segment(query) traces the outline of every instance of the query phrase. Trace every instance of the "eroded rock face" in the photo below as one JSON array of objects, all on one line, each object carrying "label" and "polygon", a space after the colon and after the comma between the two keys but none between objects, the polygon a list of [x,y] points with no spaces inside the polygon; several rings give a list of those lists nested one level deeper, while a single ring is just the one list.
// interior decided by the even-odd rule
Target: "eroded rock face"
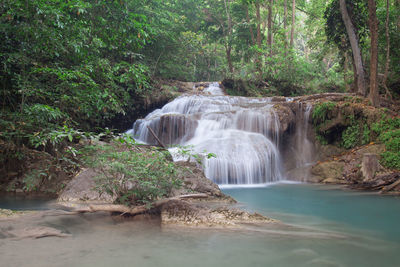
[{"label": "eroded rock face", "polygon": [[223,207],[218,207],[212,208],[202,204],[195,203],[191,203],[184,201],[171,201],[162,207],[161,214],[161,222],[165,225],[172,224],[174,225],[204,227],[240,227],[240,224],[247,223],[273,223],[277,221],[265,217],[256,213],[252,214],[245,211],[233,208]]},{"label": "eroded rock face", "polygon": [[149,144],[157,144],[157,142],[153,135],[151,135],[145,127],[149,126],[161,140],[165,144],[171,144],[169,145],[179,144],[183,141],[187,140],[193,137],[194,132],[198,124],[198,122],[190,117],[182,114],[167,114],[151,121],[149,125],[143,120],[138,120],[134,126],[137,132],[140,128],[144,128],[139,132],[142,132],[141,140],[142,140]]},{"label": "eroded rock face", "polygon": [[275,111],[280,123],[279,124],[279,130],[280,134],[282,134],[288,130],[290,125],[294,124],[295,122],[295,115],[289,105],[279,104],[278,104],[274,106],[274,111]]},{"label": "eroded rock face", "polygon": [[311,172],[314,176],[318,177],[320,182],[329,183],[345,183],[344,179],[343,178],[343,169],[345,165],[345,163],[343,162],[329,161],[328,162],[324,162],[316,165],[312,168]]}]

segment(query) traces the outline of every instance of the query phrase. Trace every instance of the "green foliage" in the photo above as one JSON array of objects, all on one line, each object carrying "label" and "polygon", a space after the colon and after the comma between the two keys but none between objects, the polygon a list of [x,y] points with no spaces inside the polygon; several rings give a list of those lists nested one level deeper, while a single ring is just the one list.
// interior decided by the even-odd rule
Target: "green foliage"
[{"label": "green foliage", "polygon": [[326,102],[318,103],[314,108],[312,114],[312,118],[315,124],[319,123],[324,122],[328,119],[328,112],[332,111],[335,107],[337,105],[333,102],[328,101]]},{"label": "green foliage", "polygon": [[383,136],[383,134],[387,132],[388,131],[395,130],[400,128],[400,118],[397,117],[391,118],[384,114],[383,113],[381,120],[373,124],[371,129],[376,133],[378,137]]},{"label": "green foliage", "polygon": [[316,136],[317,141],[322,145],[328,145],[328,143],[327,139],[323,136],[317,133]]},{"label": "green foliage", "polygon": [[370,142],[371,138],[371,130],[367,124],[365,122],[363,126],[362,140],[362,144],[366,144]]},{"label": "green foliage", "polygon": [[[399,152],[387,151],[386,151],[381,154],[382,159],[381,162],[384,166],[392,169],[396,169],[399,170],[400,168],[400,157]],[[396,141],[399,142],[399,141],[400,140]]]},{"label": "green foliage", "polygon": [[47,170],[32,170],[24,176],[23,182],[24,184],[23,190],[27,192],[35,191],[39,189],[41,182],[42,184],[43,179],[47,178],[48,176]]},{"label": "green foliage", "polygon": [[400,169],[400,118],[396,117],[392,118],[383,115],[381,120],[378,122],[373,124],[372,131],[378,136],[378,140],[384,144],[387,150],[381,154],[382,160],[383,165],[389,168],[396,169]]},{"label": "green foliage", "polygon": [[358,124],[354,124],[352,125],[347,127],[346,130],[343,131],[342,136],[342,145],[344,148],[349,149],[354,147],[358,144],[359,140],[359,126]]},{"label": "green foliage", "polygon": [[194,159],[198,164],[202,165],[204,159],[208,159],[215,158],[217,154],[213,153],[209,153],[205,150],[200,153],[195,152],[194,147],[193,145],[189,145],[183,146],[178,145],[177,148],[178,149],[177,152],[181,157],[186,158],[187,162],[188,162],[192,159]]},{"label": "green foliage", "polygon": [[168,196],[173,188],[179,188],[181,185],[181,180],[177,178],[177,174],[178,170],[172,161],[168,160],[168,151],[159,151],[154,148],[149,150],[142,150],[138,147],[133,146],[119,140],[107,145],[97,146],[87,146],[82,152],[85,157],[85,163],[97,169],[102,173],[97,178],[97,187],[100,192],[104,192],[117,197],[117,202],[127,205],[148,204],[158,199]]}]

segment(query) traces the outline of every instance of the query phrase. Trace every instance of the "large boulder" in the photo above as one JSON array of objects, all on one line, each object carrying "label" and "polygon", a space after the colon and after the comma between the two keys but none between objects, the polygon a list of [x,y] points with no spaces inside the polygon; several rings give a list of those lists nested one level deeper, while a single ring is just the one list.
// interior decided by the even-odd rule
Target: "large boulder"
[{"label": "large boulder", "polygon": [[93,202],[112,203],[116,200],[116,196],[112,196],[106,193],[100,193],[96,188],[95,177],[99,176],[99,172],[94,169],[90,168],[85,168],[78,173],[67,185],[64,190],[59,196],[58,201],[66,204],[86,202]]}]

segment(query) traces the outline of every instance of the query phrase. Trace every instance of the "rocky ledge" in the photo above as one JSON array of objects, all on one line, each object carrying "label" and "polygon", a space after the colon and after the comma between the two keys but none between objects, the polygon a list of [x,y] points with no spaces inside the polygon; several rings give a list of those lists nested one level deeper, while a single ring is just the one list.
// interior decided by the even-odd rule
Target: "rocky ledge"
[{"label": "rocky ledge", "polygon": [[244,224],[257,224],[276,223],[277,221],[263,216],[257,213],[251,213],[235,208],[227,206],[221,206],[213,207],[204,203],[189,202],[183,201],[171,201],[161,207],[161,221],[163,225],[187,226],[192,227],[233,227],[235,228],[240,227]]},{"label": "rocky ledge", "polygon": [[149,208],[147,205],[130,207],[114,204],[115,198],[107,194],[100,194],[95,188],[95,179],[99,172],[92,168],[85,168],[75,176],[60,195],[58,199],[59,203],[71,209],[74,213],[87,212],[107,211],[114,213],[130,215],[130,217],[145,213],[159,214],[162,225],[170,225],[190,227],[225,228],[240,228],[244,224],[265,224],[276,223],[276,221],[256,213],[252,214],[234,207],[236,201],[232,198],[222,193],[218,186],[210,180],[205,177],[203,172],[195,163],[189,162],[178,162],[174,164],[187,171],[179,172],[179,177],[182,181],[183,186],[179,189],[172,190],[168,198],[157,201]]},{"label": "rocky ledge", "polygon": [[393,171],[386,169],[378,163],[379,155],[385,150],[385,146],[381,144],[374,144],[372,143],[343,153],[329,158],[314,165],[311,169],[311,175],[310,180],[321,183],[330,184],[340,184],[347,185],[353,189],[378,191],[381,193],[400,194],[400,172]]}]

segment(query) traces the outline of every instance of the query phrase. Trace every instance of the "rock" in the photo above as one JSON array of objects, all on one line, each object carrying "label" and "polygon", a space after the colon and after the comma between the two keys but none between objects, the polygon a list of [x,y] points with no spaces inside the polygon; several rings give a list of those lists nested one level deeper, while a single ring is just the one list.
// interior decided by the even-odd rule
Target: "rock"
[{"label": "rock", "polygon": [[36,227],[31,227],[16,229],[9,230],[4,233],[6,237],[18,239],[30,238],[34,238],[55,237],[66,237],[71,235],[64,233],[61,231],[57,229],[49,227],[42,226],[38,226]]},{"label": "rock", "polygon": [[171,201],[163,206],[161,212],[161,222],[165,225],[170,225],[170,224],[183,226],[210,227],[240,227],[240,224],[245,223],[273,223],[277,221],[267,218],[257,213],[251,214],[245,211],[224,207],[211,208],[201,204],[191,203],[183,201]]},{"label": "rock", "polygon": [[86,202],[91,201],[98,202],[113,203],[116,197],[105,193],[101,194],[95,189],[95,177],[99,175],[97,171],[91,168],[87,168],[78,173],[68,184],[64,190],[60,195],[58,199],[59,202]]},{"label": "rock", "polygon": [[339,180],[342,179],[343,175],[343,169],[346,163],[333,161],[329,161],[327,162],[323,162],[316,165],[312,167],[311,173],[316,176],[319,177],[321,181],[325,181],[332,182],[335,180]]},{"label": "rock", "polygon": [[236,203],[236,201],[232,198],[223,194],[217,185],[205,176],[203,171],[195,163],[191,162],[175,162],[176,165],[182,167],[182,172],[181,170],[179,174],[179,178],[183,180],[183,184],[182,188],[173,190],[170,196],[177,196],[192,193],[204,193],[212,197],[211,200],[232,203]]},{"label": "rock", "polygon": [[365,183],[367,181],[369,181],[374,178],[376,173],[380,168],[377,155],[375,154],[368,153],[364,154],[362,161],[361,171],[363,175]]},{"label": "rock", "polygon": [[[277,104],[275,105],[274,106],[274,111],[275,111],[279,121],[279,129],[278,129],[281,134],[285,132],[289,129],[289,126],[293,124],[295,120],[295,116],[292,110],[289,106],[281,104]],[[276,129],[270,129],[273,131],[277,130]],[[272,128],[275,126],[272,123]]]},{"label": "rock", "polygon": [[343,179],[332,178],[334,177],[330,178],[328,178],[322,181],[322,183],[331,184],[346,184],[346,181]]},{"label": "rock", "polygon": [[332,145],[323,145],[317,144],[316,149],[317,153],[317,157],[320,161],[324,161],[328,159],[332,158],[332,156],[339,155],[346,151],[344,148],[339,147]]}]

